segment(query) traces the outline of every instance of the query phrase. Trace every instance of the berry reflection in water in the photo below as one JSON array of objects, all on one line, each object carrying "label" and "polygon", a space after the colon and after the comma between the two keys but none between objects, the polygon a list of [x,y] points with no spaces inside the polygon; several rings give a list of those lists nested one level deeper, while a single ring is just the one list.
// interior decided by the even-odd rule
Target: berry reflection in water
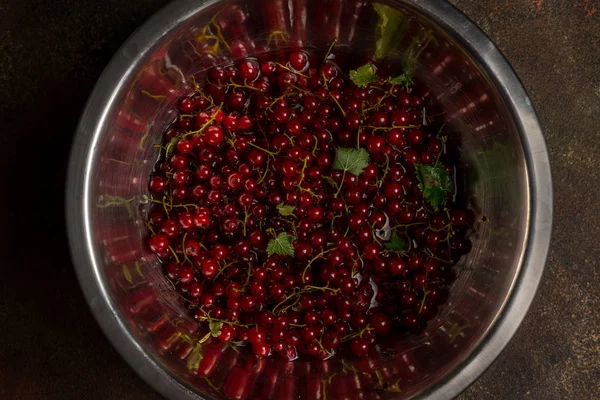
[{"label": "berry reflection in water", "polygon": [[264,56],[209,70],[206,81],[193,93],[179,101],[179,120],[165,133],[162,154],[149,181],[153,205],[148,221],[150,232],[149,247],[163,261],[165,272],[192,309],[195,317],[209,337],[249,347],[257,357],[273,356],[291,360],[301,357],[328,358],[346,348],[358,357],[366,356],[375,343],[389,335],[420,332],[447,299],[449,287],[454,278],[452,265],[471,249],[466,234],[470,226],[468,212],[454,203],[453,157],[446,153],[446,138],[440,121],[423,117],[431,114],[410,77],[402,73],[389,77],[377,75],[376,66],[368,63],[346,71],[329,58],[301,51],[289,54],[284,64]]}]

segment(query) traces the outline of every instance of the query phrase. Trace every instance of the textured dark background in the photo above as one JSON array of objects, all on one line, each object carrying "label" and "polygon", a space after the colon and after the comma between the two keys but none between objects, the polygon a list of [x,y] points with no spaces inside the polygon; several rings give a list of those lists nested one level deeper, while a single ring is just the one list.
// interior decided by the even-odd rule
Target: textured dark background
[{"label": "textured dark background", "polygon": [[[63,217],[63,184],[70,143],[81,109],[99,74],[117,48],[137,26],[168,1],[164,0],[0,0],[0,218],[0,399],[156,399],[160,398],[122,360],[99,330],[80,293],[67,249]],[[518,333],[495,363],[460,399],[600,399],[600,213],[598,202],[600,127],[600,0],[455,0],[451,1],[478,23],[495,41],[513,65],[531,95],[545,130],[554,172],[556,215],[552,248],[539,294]]]}]

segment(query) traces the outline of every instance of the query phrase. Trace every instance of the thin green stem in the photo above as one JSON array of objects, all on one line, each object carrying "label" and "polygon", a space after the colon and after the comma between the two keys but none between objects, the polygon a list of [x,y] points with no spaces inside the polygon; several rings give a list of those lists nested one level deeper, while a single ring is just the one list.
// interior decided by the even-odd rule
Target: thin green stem
[{"label": "thin green stem", "polygon": [[185,262],[186,260],[189,264],[193,265],[192,261],[188,258],[188,256],[186,252],[185,245],[188,232],[187,234],[187,232],[183,235],[182,242],[182,247],[184,259]]},{"label": "thin green stem", "polygon": [[222,102],[218,107],[216,111],[212,114],[209,120],[204,124],[203,124],[201,128],[195,131],[192,131],[188,132],[181,137],[185,138],[191,135],[202,133],[210,124],[212,124],[221,110],[223,106]]},{"label": "thin green stem", "polygon": [[371,129],[374,131],[382,130],[383,131],[388,131],[394,129],[416,129],[420,127],[421,126],[413,125],[398,126],[384,127],[380,127],[368,125],[364,125],[366,126],[362,126],[362,128],[366,128]]},{"label": "thin green stem", "polygon": [[170,246],[169,245],[169,249],[175,259],[176,263],[178,263],[179,265],[180,261],[179,258],[176,253],[174,249]]},{"label": "thin green stem", "polygon": [[321,251],[321,252],[310,260],[303,271],[302,276],[302,281],[304,281],[306,273],[311,266],[313,262],[320,258],[324,255],[336,249],[334,248],[329,248],[331,249]]},{"label": "thin green stem", "polygon": [[347,114],[344,109],[343,109],[341,105],[335,97],[330,92],[330,97],[336,104],[342,113],[345,118],[347,115]]},{"label": "thin green stem", "polygon": [[346,174],[346,170],[344,170],[343,173],[341,181],[337,191],[334,197],[337,198],[341,190],[342,189]]},{"label": "thin green stem", "polygon": [[287,71],[303,77],[306,78],[310,78],[310,77],[300,72],[294,70],[280,63],[276,62],[275,63],[276,65],[283,69]]},{"label": "thin green stem", "polygon": [[226,86],[236,88],[248,89],[258,91],[261,89],[247,85],[246,81],[244,85],[236,84],[235,82],[231,81],[230,83],[226,84]]},{"label": "thin green stem", "polygon": [[258,149],[266,153],[274,158],[279,154],[274,152],[273,152],[263,148],[251,142],[248,142],[249,145]]},{"label": "thin green stem", "polygon": [[336,289],[328,287],[329,286],[322,287],[310,285],[306,285],[306,288],[314,289],[315,290],[326,291],[328,290],[336,294],[339,293],[340,289]]},{"label": "thin green stem", "polygon": [[324,58],[324,62],[326,61],[331,53],[333,48],[337,42],[337,40],[339,39],[335,38],[330,45],[326,53]]}]

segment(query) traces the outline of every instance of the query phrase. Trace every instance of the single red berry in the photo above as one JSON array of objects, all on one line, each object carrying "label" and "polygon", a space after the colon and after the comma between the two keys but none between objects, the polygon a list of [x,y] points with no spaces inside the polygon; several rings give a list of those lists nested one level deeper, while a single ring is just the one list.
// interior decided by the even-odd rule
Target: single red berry
[{"label": "single red berry", "polygon": [[403,259],[399,258],[394,258],[389,262],[388,267],[389,272],[393,275],[403,275],[407,270],[406,262]]},{"label": "single red berry", "polygon": [[166,178],[162,176],[156,175],[158,176],[154,176],[150,179],[150,183],[149,186],[151,191],[157,193],[161,193],[165,191],[167,187],[166,180]]},{"label": "single red berry", "polygon": [[185,98],[179,101],[179,109],[182,114],[189,114],[193,112],[195,107],[195,105],[192,99],[190,98]]},{"label": "single red berry", "polygon": [[363,257],[367,260],[374,260],[378,258],[380,253],[380,248],[379,244],[373,242],[371,243],[366,244],[363,250]]},{"label": "single red berry", "polygon": [[266,340],[266,331],[262,328],[261,328],[257,326],[248,330],[247,335],[248,333],[248,339],[247,339],[252,345],[262,343]]},{"label": "single red berry", "polygon": [[308,64],[308,57],[305,52],[299,51],[301,52],[295,52],[289,55],[289,61],[290,67],[296,71],[302,72],[307,68]]},{"label": "single red berry", "polygon": [[263,358],[269,355],[271,348],[268,344],[263,343],[260,343],[256,344],[252,344],[252,351],[257,357],[262,358]]},{"label": "single red berry", "polygon": [[238,67],[240,76],[244,81],[248,82],[252,82],[257,78],[259,74],[260,68],[257,62],[253,60],[245,60],[240,63]]},{"label": "single red berry", "polygon": [[236,332],[236,327],[232,325],[228,324],[224,324],[221,328],[220,331],[220,335],[219,333],[218,339],[223,342],[228,342],[232,340],[235,338]]},{"label": "single red berry", "polygon": [[217,146],[221,144],[224,138],[223,132],[222,128],[216,125],[211,125],[205,130],[204,137],[204,142],[212,146]]},{"label": "single red berry", "polygon": [[167,236],[163,234],[157,234],[150,238],[149,245],[151,250],[156,253],[161,253],[165,251],[169,246],[169,241]]},{"label": "single red berry", "polygon": [[363,338],[356,338],[352,340],[351,345],[351,350],[356,356],[361,357],[365,357],[369,352],[371,344],[370,345],[369,341]]},{"label": "single red berry", "polygon": [[201,267],[201,271],[204,276],[208,278],[210,278],[214,276],[218,271],[218,264],[216,260],[214,259],[209,258],[202,260]]}]

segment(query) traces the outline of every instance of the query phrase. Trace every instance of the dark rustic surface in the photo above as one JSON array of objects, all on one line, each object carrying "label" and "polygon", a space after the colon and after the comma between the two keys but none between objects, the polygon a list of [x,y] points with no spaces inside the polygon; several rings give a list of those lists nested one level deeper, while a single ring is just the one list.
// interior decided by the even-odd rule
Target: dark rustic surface
[{"label": "dark rustic surface", "polygon": [[[4,155],[0,159],[0,206],[3,210],[0,227],[0,399],[156,399],[160,398],[121,359],[99,330],[80,293],[67,249],[63,219],[63,182],[70,141],[85,100],[107,61],[132,31],[167,1],[163,0],[53,0],[0,0],[0,144]],[[459,398],[465,400],[530,398],[535,399],[600,399],[600,244],[600,213],[597,205],[599,173],[597,158],[600,152],[600,0],[453,0],[454,4],[482,26],[504,52],[517,71],[531,95],[545,130],[553,166],[555,188],[556,216],[552,249],[538,296],[518,333],[492,367]]]}]

